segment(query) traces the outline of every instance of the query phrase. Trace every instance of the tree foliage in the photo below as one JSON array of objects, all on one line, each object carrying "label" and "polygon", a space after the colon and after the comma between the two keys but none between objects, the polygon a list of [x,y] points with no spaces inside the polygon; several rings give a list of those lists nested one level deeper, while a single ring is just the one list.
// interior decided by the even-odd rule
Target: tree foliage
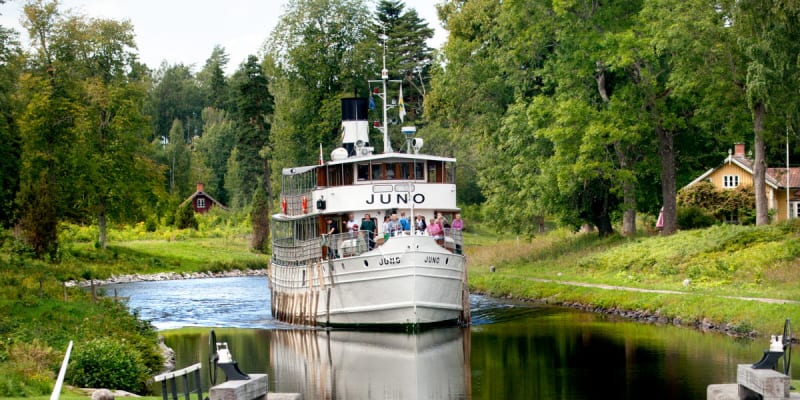
[{"label": "tree foliage", "polygon": [[[725,149],[755,131],[756,164],[767,165],[759,157],[761,141],[785,129],[767,111],[776,99],[795,111],[798,98],[782,94],[798,76],[796,59],[798,38],[797,4],[758,1],[650,0],[624,2],[568,1],[550,2],[456,0],[440,3],[438,12],[450,34],[441,52],[442,68],[436,68],[426,100],[426,112],[433,122],[446,132],[458,158],[474,166],[491,218],[516,231],[535,231],[538,217],[550,216],[572,225],[593,224],[605,235],[619,222],[625,235],[636,231],[636,212],[656,213],[663,206],[665,223],[663,233],[675,232],[676,226],[676,188],[717,162]],[[793,110],[778,116],[791,124]]]}]

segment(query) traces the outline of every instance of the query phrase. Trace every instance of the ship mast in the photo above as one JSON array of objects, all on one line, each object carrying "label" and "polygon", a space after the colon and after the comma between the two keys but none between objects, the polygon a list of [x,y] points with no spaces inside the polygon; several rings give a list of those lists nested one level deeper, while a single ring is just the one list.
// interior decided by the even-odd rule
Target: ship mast
[{"label": "ship mast", "polygon": [[393,152],[388,134],[387,101],[387,92],[388,70],[386,67],[386,36],[384,33],[383,37],[384,41],[382,62],[383,60],[383,67],[381,71],[381,79],[383,88],[383,137],[384,145],[383,149],[384,154]]},{"label": "ship mast", "polygon": [[383,153],[393,153],[393,151],[389,137],[388,124],[388,117],[387,113],[389,109],[395,107],[394,101],[391,105],[387,103],[387,87],[388,83],[400,83],[402,86],[402,80],[389,80],[389,71],[386,67],[386,44],[388,37],[385,33],[380,37],[383,41],[383,52],[382,59],[383,67],[381,71],[381,80],[368,80],[369,83],[381,83],[382,87],[382,93],[378,94],[382,99],[382,112],[383,122],[382,126],[383,136]]}]

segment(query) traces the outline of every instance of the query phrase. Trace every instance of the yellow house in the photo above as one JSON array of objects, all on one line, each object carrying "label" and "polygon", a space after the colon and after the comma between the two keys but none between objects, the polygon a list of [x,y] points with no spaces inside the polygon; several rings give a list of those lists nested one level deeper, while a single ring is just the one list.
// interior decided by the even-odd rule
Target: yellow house
[{"label": "yellow house", "polygon": [[[767,168],[765,183],[768,207],[775,212],[776,220],[782,221],[788,218],[800,218],[800,168],[795,167],[790,169],[785,168]],[[709,181],[716,187],[722,189],[731,189],[741,186],[753,186],[753,162],[746,157],[744,144],[738,142],[734,147],[734,152],[730,153],[721,165],[709,170],[684,187],[685,189],[703,181]]]}]

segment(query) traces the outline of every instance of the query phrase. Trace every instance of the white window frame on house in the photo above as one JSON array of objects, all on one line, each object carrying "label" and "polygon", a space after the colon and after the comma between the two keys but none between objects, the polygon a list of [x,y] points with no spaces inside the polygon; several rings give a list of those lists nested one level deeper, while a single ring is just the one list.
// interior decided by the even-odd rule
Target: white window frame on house
[{"label": "white window frame on house", "polygon": [[206,208],[205,202],[205,198],[200,197],[199,199],[198,197],[196,204],[198,209],[201,209]]},{"label": "white window frame on house", "polygon": [[800,218],[800,201],[791,201],[790,204],[790,213],[789,218]]},{"label": "white window frame on house", "polygon": [[738,175],[724,175],[723,178],[723,188],[734,188],[739,186],[740,180]]}]

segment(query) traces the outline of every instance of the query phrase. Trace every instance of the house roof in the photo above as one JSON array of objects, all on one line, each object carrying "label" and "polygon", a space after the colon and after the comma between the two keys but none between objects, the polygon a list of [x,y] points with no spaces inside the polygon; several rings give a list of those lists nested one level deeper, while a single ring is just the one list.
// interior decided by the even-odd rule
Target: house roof
[{"label": "house roof", "polygon": [[[779,185],[786,189],[787,185],[787,168],[767,168],[767,174],[773,177],[777,181]],[[788,171],[789,182],[788,185],[789,188],[800,188],[800,168],[796,167],[790,167]]]},{"label": "house roof", "polygon": [[179,207],[183,207],[186,204],[191,201],[198,196],[202,195],[210,200],[216,205],[220,207],[225,210],[228,210],[228,208],[208,194],[201,190],[198,190],[182,202]]},{"label": "house roof", "polygon": [[[710,169],[688,184],[683,188],[688,188],[705,179],[715,171],[725,164],[733,164],[738,166],[750,174],[754,175],[753,163],[747,157],[742,154],[734,154],[727,157],[722,164]],[[765,176],[766,184],[776,189],[781,188],[786,188],[785,168],[767,168]],[[800,187],[800,168],[790,168],[790,188],[795,188]]]}]

